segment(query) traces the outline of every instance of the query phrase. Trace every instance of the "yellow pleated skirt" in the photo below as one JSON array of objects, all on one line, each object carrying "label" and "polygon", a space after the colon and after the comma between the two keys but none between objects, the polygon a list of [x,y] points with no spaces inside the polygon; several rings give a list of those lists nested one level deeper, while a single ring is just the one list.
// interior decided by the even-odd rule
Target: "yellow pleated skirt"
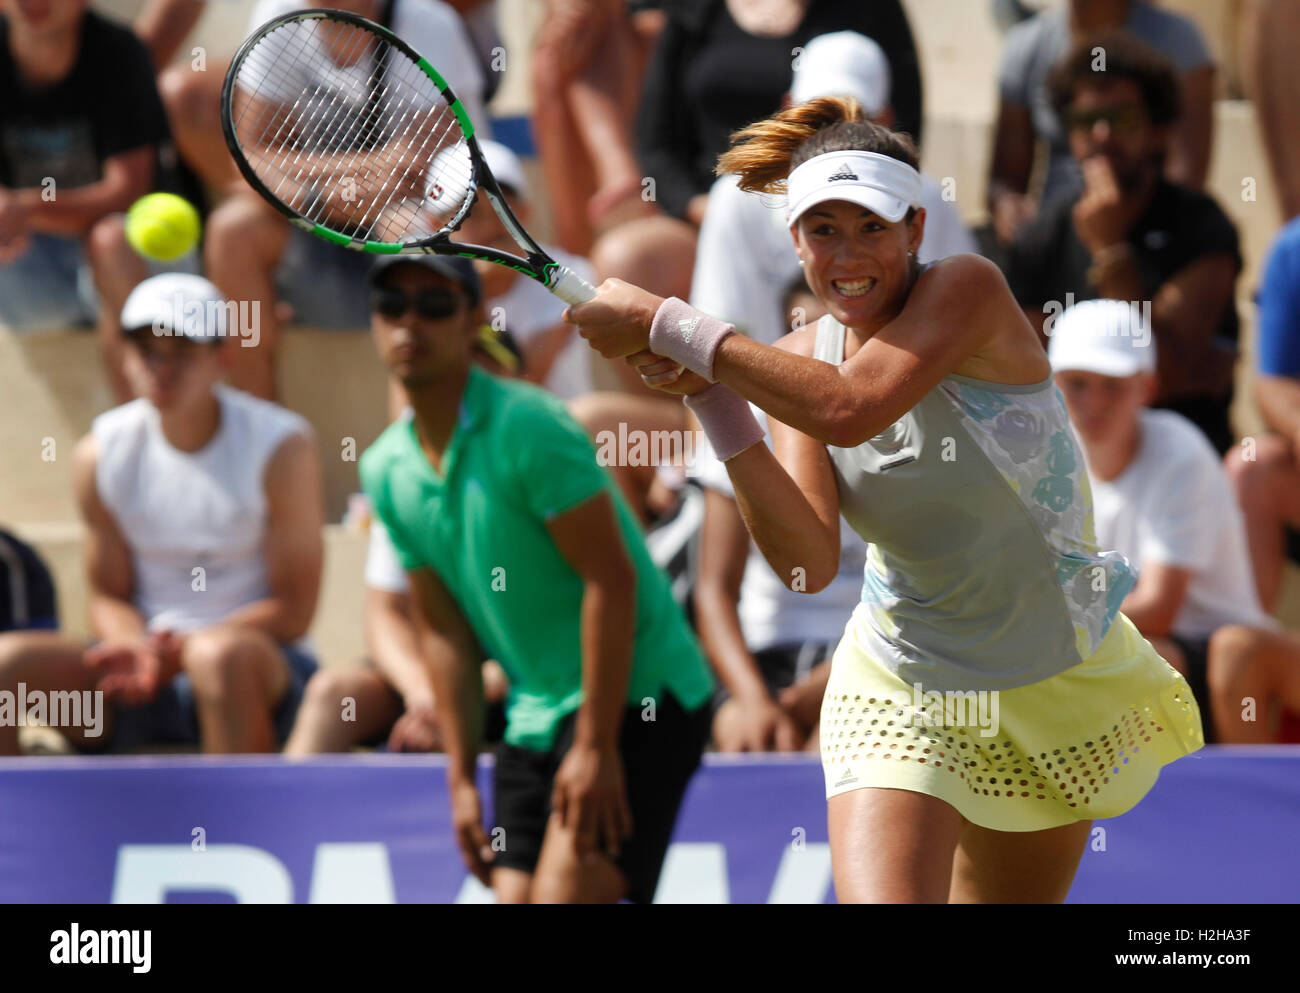
[{"label": "yellow pleated skirt", "polygon": [[1037,831],[1083,820],[1114,817],[1134,807],[1154,784],[1162,767],[1204,746],[1200,711],[1186,682],[1120,612],[1093,656],[1056,676],[1019,688],[958,695],[919,691],[870,656],[857,635],[861,614],[854,614],[836,651],[821,713],[820,746],[828,798],[850,790],[874,787],[917,791],[943,799],[974,824],[1001,831]]}]

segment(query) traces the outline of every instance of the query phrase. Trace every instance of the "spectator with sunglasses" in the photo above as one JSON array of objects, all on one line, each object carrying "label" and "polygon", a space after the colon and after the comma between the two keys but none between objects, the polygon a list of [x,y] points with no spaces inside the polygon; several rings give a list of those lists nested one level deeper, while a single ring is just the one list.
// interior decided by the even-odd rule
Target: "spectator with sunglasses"
[{"label": "spectator with sunglasses", "polygon": [[[1210,52],[1194,21],[1186,16],[1142,0],[1069,0],[1027,17],[1007,32],[999,69],[999,100],[988,199],[995,235],[1004,248],[1037,212],[1076,190],[1081,180],[1066,134],[1055,111],[1047,80],[1051,70],[1079,39],[1102,31],[1119,31],[1157,51],[1176,68],[1182,113],[1172,129],[1164,172],[1169,181],[1201,190],[1207,173],[1212,140],[1212,106],[1215,68]],[[1040,192],[1030,193],[1036,147],[1041,142],[1047,145],[1047,160]]]},{"label": "spectator with sunglasses", "polygon": [[[1034,327],[1049,336],[1054,318],[1074,302],[1096,298],[1120,299],[1149,309],[1157,345],[1159,391],[1153,406],[1182,413],[1202,430],[1221,454],[1233,443],[1228,418],[1238,334],[1234,289],[1242,265],[1237,232],[1225,213],[1209,195],[1170,182],[1163,173],[1179,112],[1178,83],[1172,66],[1152,50],[1122,33],[1083,38],[1049,78],[1050,97],[1068,134],[1071,153],[1082,171],[1083,190],[1050,206],[1015,239],[1005,265],[1007,280]],[[1097,61],[1097,50],[1105,51],[1104,69]]]}]

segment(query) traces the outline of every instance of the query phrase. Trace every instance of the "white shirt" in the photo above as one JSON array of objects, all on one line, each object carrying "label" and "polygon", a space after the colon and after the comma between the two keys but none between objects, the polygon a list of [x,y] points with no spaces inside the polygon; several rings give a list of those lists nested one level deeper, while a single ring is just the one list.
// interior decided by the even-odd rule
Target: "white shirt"
[{"label": "white shirt", "polygon": [[[486,301],[487,320],[495,326],[499,317],[521,346],[539,334],[564,323],[560,316],[568,305],[535,280],[520,274],[504,294]],[[586,394],[594,389],[591,367],[591,348],[572,325],[568,342],[558,353],[543,384],[550,391],[565,400]],[[541,248],[559,263],[566,265],[591,283],[595,278],[594,269],[587,259],[544,244]]]},{"label": "white shirt", "polygon": [[[720,177],[710,190],[708,209],[698,237],[690,303],[701,311],[735,325],[741,331],[763,344],[771,344],[789,332],[780,303],[787,289],[800,273],[791,233],[784,220],[784,203],[781,197],[747,193],[739,189],[736,174]],[[923,175],[921,201],[927,212],[924,235],[917,259],[923,263],[977,250],[973,238],[964,226],[952,202],[946,200],[938,183]]]},{"label": "white shirt", "polygon": [[368,550],[364,573],[365,584],[369,587],[389,593],[409,593],[409,584],[406,573],[399,561],[390,537],[385,527],[378,517],[372,515],[369,527]]},{"label": "white shirt", "polygon": [[[440,0],[395,0],[390,29],[436,68],[464,106],[480,137],[489,137],[483,99],[484,87],[483,71],[463,21],[454,9]],[[260,55],[250,60],[245,70],[251,76],[262,62],[299,70],[284,79],[285,96],[294,98],[314,84],[329,90],[331,78],[360,74],[363,84],[370,68],[365,60],[349,68],[332,67],[329,57],[319,52],[277,57],[273,35],[263,61]],[[305,8],[303,0],[259,0],[250,15],[249,34],[272,18]],[[330,106],[328,94],[321,96],[324,106]],[[362,85],[358,92],[366,92],[367,87]],[[310,111],[301,116],[310,118]]]},{"label": "white shirt", "polygon": [[[838,573],[827,588],[815,594],[794,592],[783,584],[752,540],[742,580],[738,613],[747,648],[753,653],[769,648],[813,641],[838,642],[853,612],[860,600],[865,566],[866,544],[841,518],[841,553]],[[716,456],[706,438],[701,438],[687,474],[702,485],[734,499],[734,490],[725,466]],[[751,403],[751,409],[766,431],[766,414]],[[772,447],[769,434],[765,442]]]},{"label": "white shirt", "polygon": [[1133,460],[1115,480],[1105,482],[1090,473],[1097,538],[1101,547],[1118,550],[1138,568],[1154,563],[1187,570],[1193,574],[1182,606],[1171,628],[1175,635],[1190,639],[1206,639],[1220,626],[1233,623],[1276,629],[1278,625],[1260,606],[1253,577],[1243,517],[1215,451],[1197,427],[1176,412],[1146,409],[1140,413],[1141,439]]},{"label": "white shirt", "polygon": [[202,449],[189,453],[173,448],[161,432],[159,411],[146,399],[137,399],[99,415],[91,425],[97,448],[95,479],[99,498],[114,518],[131,553],[134,572],[133,601],[150,630],[190,631],[217,623],[241,607],[271,595],[265,549],[268,511],[265,487],[265,466],[292,433],[312,437],[310,425],[298,414],[220,383],[214,387],[220,406],[220,422],[215,434]]}]

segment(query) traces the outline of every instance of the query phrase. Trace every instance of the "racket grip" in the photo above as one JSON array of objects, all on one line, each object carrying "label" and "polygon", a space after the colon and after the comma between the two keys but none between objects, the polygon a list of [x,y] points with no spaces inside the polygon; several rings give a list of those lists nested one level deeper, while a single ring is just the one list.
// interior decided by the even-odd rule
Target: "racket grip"
[{"label": "racket grip", "polygon": [[559,264],[554,271],[554,277],[549,287],[551,292],[569,304],[577,304],[587,302],[596,296],[596,288],[571,269]]}]

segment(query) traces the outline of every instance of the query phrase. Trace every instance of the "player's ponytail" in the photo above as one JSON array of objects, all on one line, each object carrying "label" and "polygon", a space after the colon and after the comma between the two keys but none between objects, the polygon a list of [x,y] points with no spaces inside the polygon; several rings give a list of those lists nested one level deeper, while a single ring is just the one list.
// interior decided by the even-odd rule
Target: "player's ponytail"
[{"label": "player's ponytail", "polygon": [[740,188],[749,192],[782,193],[788,174],[802,162],[826,152],[852,150],[873,152],[889,156],[917,169],[919,161],[915,145],[908,136],[871,122],[858,101],[843,97],[821,97],[800,104],[737,131],[731,137],[731,148],[720,157],[717,168],[718,175],[738,173]]}]

